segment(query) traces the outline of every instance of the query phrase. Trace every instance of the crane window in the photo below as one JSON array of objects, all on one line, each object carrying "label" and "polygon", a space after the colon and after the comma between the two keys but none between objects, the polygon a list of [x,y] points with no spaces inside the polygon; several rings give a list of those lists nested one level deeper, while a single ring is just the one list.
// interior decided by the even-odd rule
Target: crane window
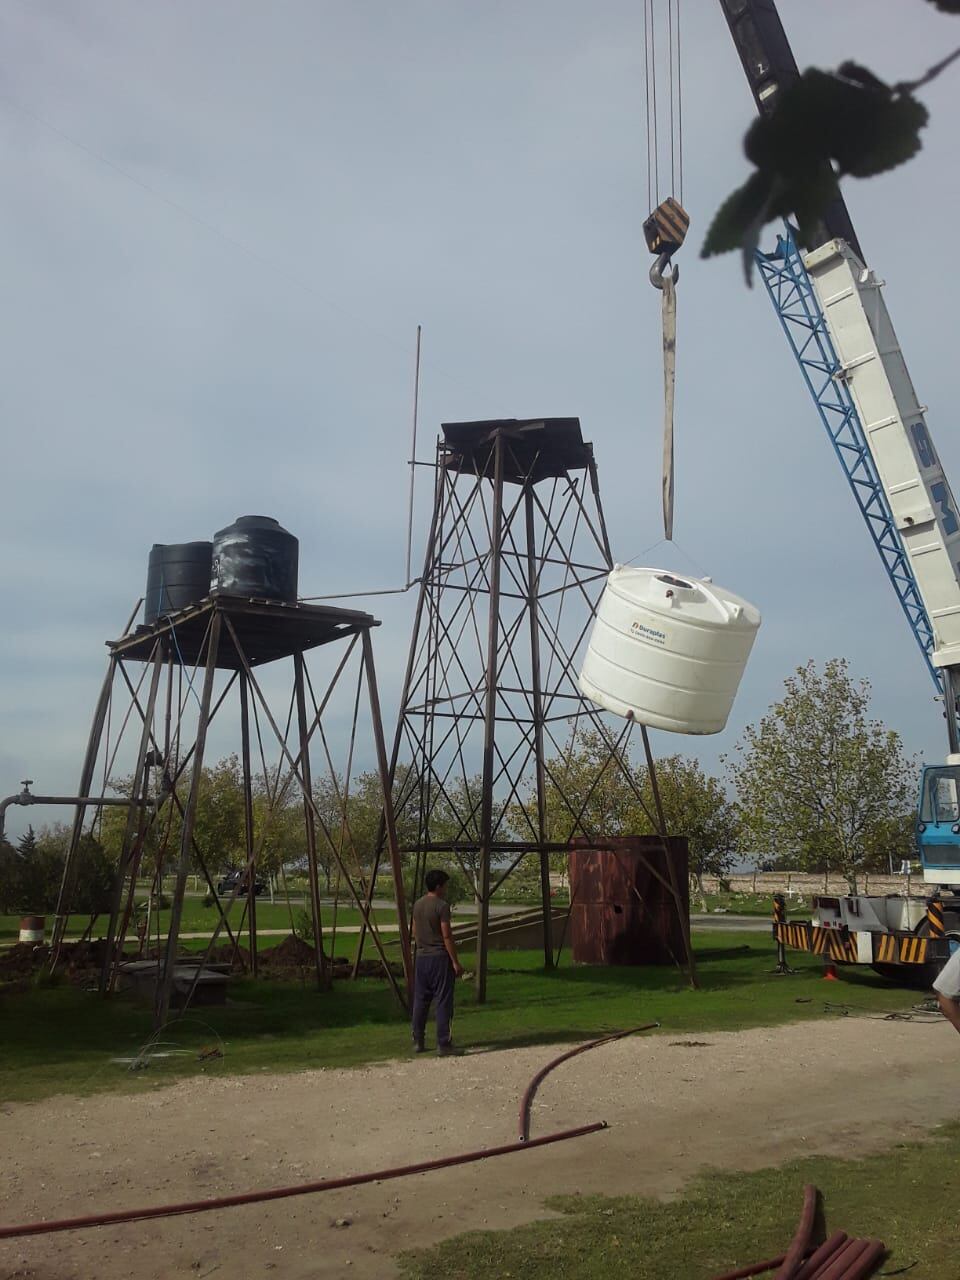
[{"label": "crane window", "polygon": [[930,823],[956,823],[960,818],[960,770],[953,768],[938,770],[928,770],[925,781],[921,820]]}]

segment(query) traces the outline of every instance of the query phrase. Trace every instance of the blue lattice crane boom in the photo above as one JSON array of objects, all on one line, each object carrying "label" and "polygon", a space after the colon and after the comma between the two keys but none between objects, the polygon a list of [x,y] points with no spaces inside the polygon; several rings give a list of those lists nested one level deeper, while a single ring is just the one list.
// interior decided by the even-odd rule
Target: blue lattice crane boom
[{"label": "blue lattice crane boom", "polygon": [[[883,969],[907,967],[923,982],[960,940],[960,744],[956,701],[960,686],[960,511],[942,468],[883,298],[881,280],[866,264],[847,206],[839,194],[824,213],[814,244],[802,250],[789,226],[773,252],[756,254],[758,268],[859,509],[935,683],[944,696],[949,748],[946,762],[923,769],[917,827],[925,883],[937,887],[931,899],[820,896],[814,902],[814,920],[787,924],[780,902],[773,927],[779,943],[816,951],[835,961],[867,963]],[[784,90],[801,76],[773,0],[719,0],[759,112],[769,114]]]}]

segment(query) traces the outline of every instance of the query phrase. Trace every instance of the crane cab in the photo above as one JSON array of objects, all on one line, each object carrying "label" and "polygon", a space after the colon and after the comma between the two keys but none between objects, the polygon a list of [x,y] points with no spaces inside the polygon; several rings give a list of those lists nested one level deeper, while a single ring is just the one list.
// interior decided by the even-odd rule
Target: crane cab
[{"label": "crane cab", "polygon": [[916,830],[925,882],[960,887],[960,762],[924,767],[922,772]]}]

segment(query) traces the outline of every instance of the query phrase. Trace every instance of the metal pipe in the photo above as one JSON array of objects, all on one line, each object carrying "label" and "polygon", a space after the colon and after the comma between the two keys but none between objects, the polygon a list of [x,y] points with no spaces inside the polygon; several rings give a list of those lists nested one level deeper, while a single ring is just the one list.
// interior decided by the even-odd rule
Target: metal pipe
[{"label": "metal pipe", "polygon": [[155,801],[126,797],[84,796],[55,796],[37,795],[27,792],[23,792],[0,799],[0,840],[4,840],[4,832],[6,809],[12,805],[26,806],[35,805],[65,805],[85,807],[90,805],[103,806],[132,806],[153,807]]},{"label": "metal pipe", "polygon": [[63,1232],[120,1223],[192,1214],[334,1190],[409,1176],[548,1145],[601,1131],[607,1128],[605,1120],[594,1123],[560,1131],[524,1142],[515,1142],[408,1165],[341,1177],[202,1200],[95,1214],[69,1219],[33,1222],[9,1227],[0,1227],[0,1240]]},{"label": "metal pipe", "polygon": [[527,1086],[522,1097],[519,1110],[518,1139],[522,1144],[529,1141],[530,1111],[533,1098],[539,1085],[552,1070],[565,1061],[584,1052],[640,1032],[660,1027],[660,1022],[651,1022],[589,1041],[577,1046],[555,1057],[536,1073]]}]

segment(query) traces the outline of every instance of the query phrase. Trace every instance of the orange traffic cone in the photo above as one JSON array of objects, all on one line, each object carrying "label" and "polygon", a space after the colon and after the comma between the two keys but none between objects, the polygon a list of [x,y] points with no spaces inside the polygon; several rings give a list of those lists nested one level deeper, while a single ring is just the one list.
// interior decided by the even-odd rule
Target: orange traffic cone
[{"label": "orange traffic cone", "polygon": [[823,980],[834,981],[839,981],[835,964],[829,961],[825,963],[823,976]]}]

